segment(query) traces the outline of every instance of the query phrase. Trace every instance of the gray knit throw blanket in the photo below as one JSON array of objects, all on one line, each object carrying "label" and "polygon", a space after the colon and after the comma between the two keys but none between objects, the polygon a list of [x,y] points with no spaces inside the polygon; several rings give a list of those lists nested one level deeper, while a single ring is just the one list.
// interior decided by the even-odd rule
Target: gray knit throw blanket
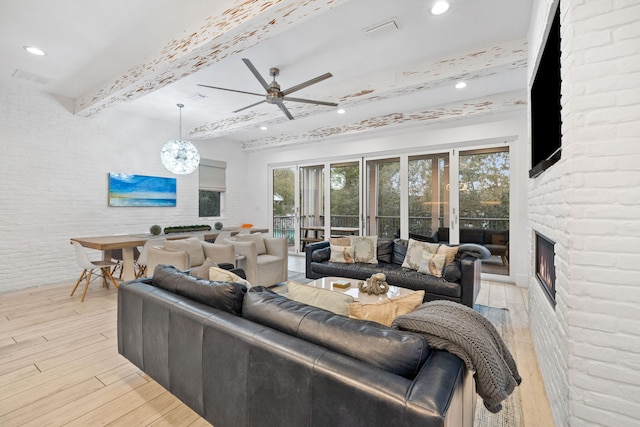
[{"label": "gray knit throw blanket", "polygon": [[495,413],[502,409],[501,402],[509,396],[521,381],[514,359],[493,325],[479,313],[464,305],[449,301],[432,301],[421,305],[411,313],[399,316],[393,322],[392,327],[422,334],[427,340],[430,347],[450,352],[463,360],[467,368],[475,372],[476,392],[482,397],[484,405],[490,412]]}]

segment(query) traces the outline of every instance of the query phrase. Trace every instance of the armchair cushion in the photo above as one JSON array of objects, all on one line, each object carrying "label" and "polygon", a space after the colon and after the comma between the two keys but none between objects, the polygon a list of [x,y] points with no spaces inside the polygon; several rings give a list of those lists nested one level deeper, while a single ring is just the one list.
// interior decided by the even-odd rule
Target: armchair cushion
[{"label": "armchair cushion", "polygon": [[257,255],[262,255],[267,253],[267,251],[262,234],[258,233],[251,234],[239,235],[236,238],[237,241],[246,242],[251,242],[255,243],[257,251]]},{"label": "armchair cushion", "polygon": [[166,250],[176,252],[183,251],[188,253],[191,267],[201,265],[205,262],[205,257],[201,241],[196,237],[190,237],[190,238],[175,240],[166,240],[163,245]]}]

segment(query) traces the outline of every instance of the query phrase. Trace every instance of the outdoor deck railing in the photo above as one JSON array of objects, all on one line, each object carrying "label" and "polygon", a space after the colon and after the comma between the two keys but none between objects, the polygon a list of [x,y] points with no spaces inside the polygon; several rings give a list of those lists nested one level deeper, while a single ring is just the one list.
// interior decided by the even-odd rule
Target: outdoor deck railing
[{"label": "outdoor deck railing", "polygon": [[[478,228],[494,230],[507,230],[509,226],[509,218],[480,218],[460,217],[460,228]],[[295,216],[274,216],[273,223],[273,233],[274,237],[287,237],[289,246],[295,245]],[[382,238],[394,238],[397,234],[400,228],[400,218],[393,216],[376,216],[377,228],[377,235]],[[431,236],[435,230],[432,230],[432,217],[409,217],[409,229],[412,234],[418,234],[424,236]],[[335,227],[359,227],[359,217],[356,215],[331,215],[331,224]],[[315,225],[324,224],[324,216],[316,217],[302,217],[301,220],[304,224]],[[438,221],[442,228],[444,219],[440,217]]]}]

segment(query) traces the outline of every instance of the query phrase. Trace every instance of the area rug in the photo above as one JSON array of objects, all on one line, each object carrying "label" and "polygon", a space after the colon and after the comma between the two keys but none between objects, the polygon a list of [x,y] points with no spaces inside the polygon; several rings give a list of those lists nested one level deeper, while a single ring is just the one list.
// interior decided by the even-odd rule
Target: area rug
[{"label": "area rug", "polygon": [[[474,427],[523,427],[523,418],[521,406],[521,398],[519,386],[514,391],[506,400],[502,402],[503,409],[499,412],[495,414],[488,411],[484,406],[481,398],[478,397],[474,423]],[[480,313],[490,321],[496,328],[498,332],[515,358],[515,346],[509,311],[506,309],[495,308],[476,304],[473,308]]]},{"label": "area rug", "polygon": [[[502,403],[503,409],[499,412],[495,414],[488,411],[484,406],[481,398],[478,396],[474,422],[474,427],[524,427],[521,405],[521,397],[519,388],[517,386],[513,393]],[[496,328],[498,332],[511,352],[515,355],[515,346],[509,311],[506,309],[495,308],[476,304],[473,308],[488,319]],[[305,273],[292,271],[288,271],[288,280],[294,281],[300,283],[308,283],[313,280],[305,278]],[[286,281],[270,288],[277,293],[286,293],[288,290]]]}]

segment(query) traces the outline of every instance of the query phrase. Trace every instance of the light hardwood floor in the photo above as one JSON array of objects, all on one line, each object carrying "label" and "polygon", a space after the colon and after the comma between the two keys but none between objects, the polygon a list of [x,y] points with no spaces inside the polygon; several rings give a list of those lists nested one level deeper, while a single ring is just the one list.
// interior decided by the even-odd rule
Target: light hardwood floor
[{"label": "light hardwood floor", "polygon": [[[80,296],[69,297],[73,283],[0,294],[0,426],[91,426],[98,425],[121,426],[209,426],[209,424],[117,353],[116,328],[116,289],[102,289],[97,281],[90,285],[84,304],[80,302]],[[526,290],[510,285],[485,282],[478,303],[510,309],[516,343],[515,355],[523,380],[521,388],[525,426],[553,426],[542,385],[527,325]],[[289,269],[304,271],[304,262],[292,257]]]}]

